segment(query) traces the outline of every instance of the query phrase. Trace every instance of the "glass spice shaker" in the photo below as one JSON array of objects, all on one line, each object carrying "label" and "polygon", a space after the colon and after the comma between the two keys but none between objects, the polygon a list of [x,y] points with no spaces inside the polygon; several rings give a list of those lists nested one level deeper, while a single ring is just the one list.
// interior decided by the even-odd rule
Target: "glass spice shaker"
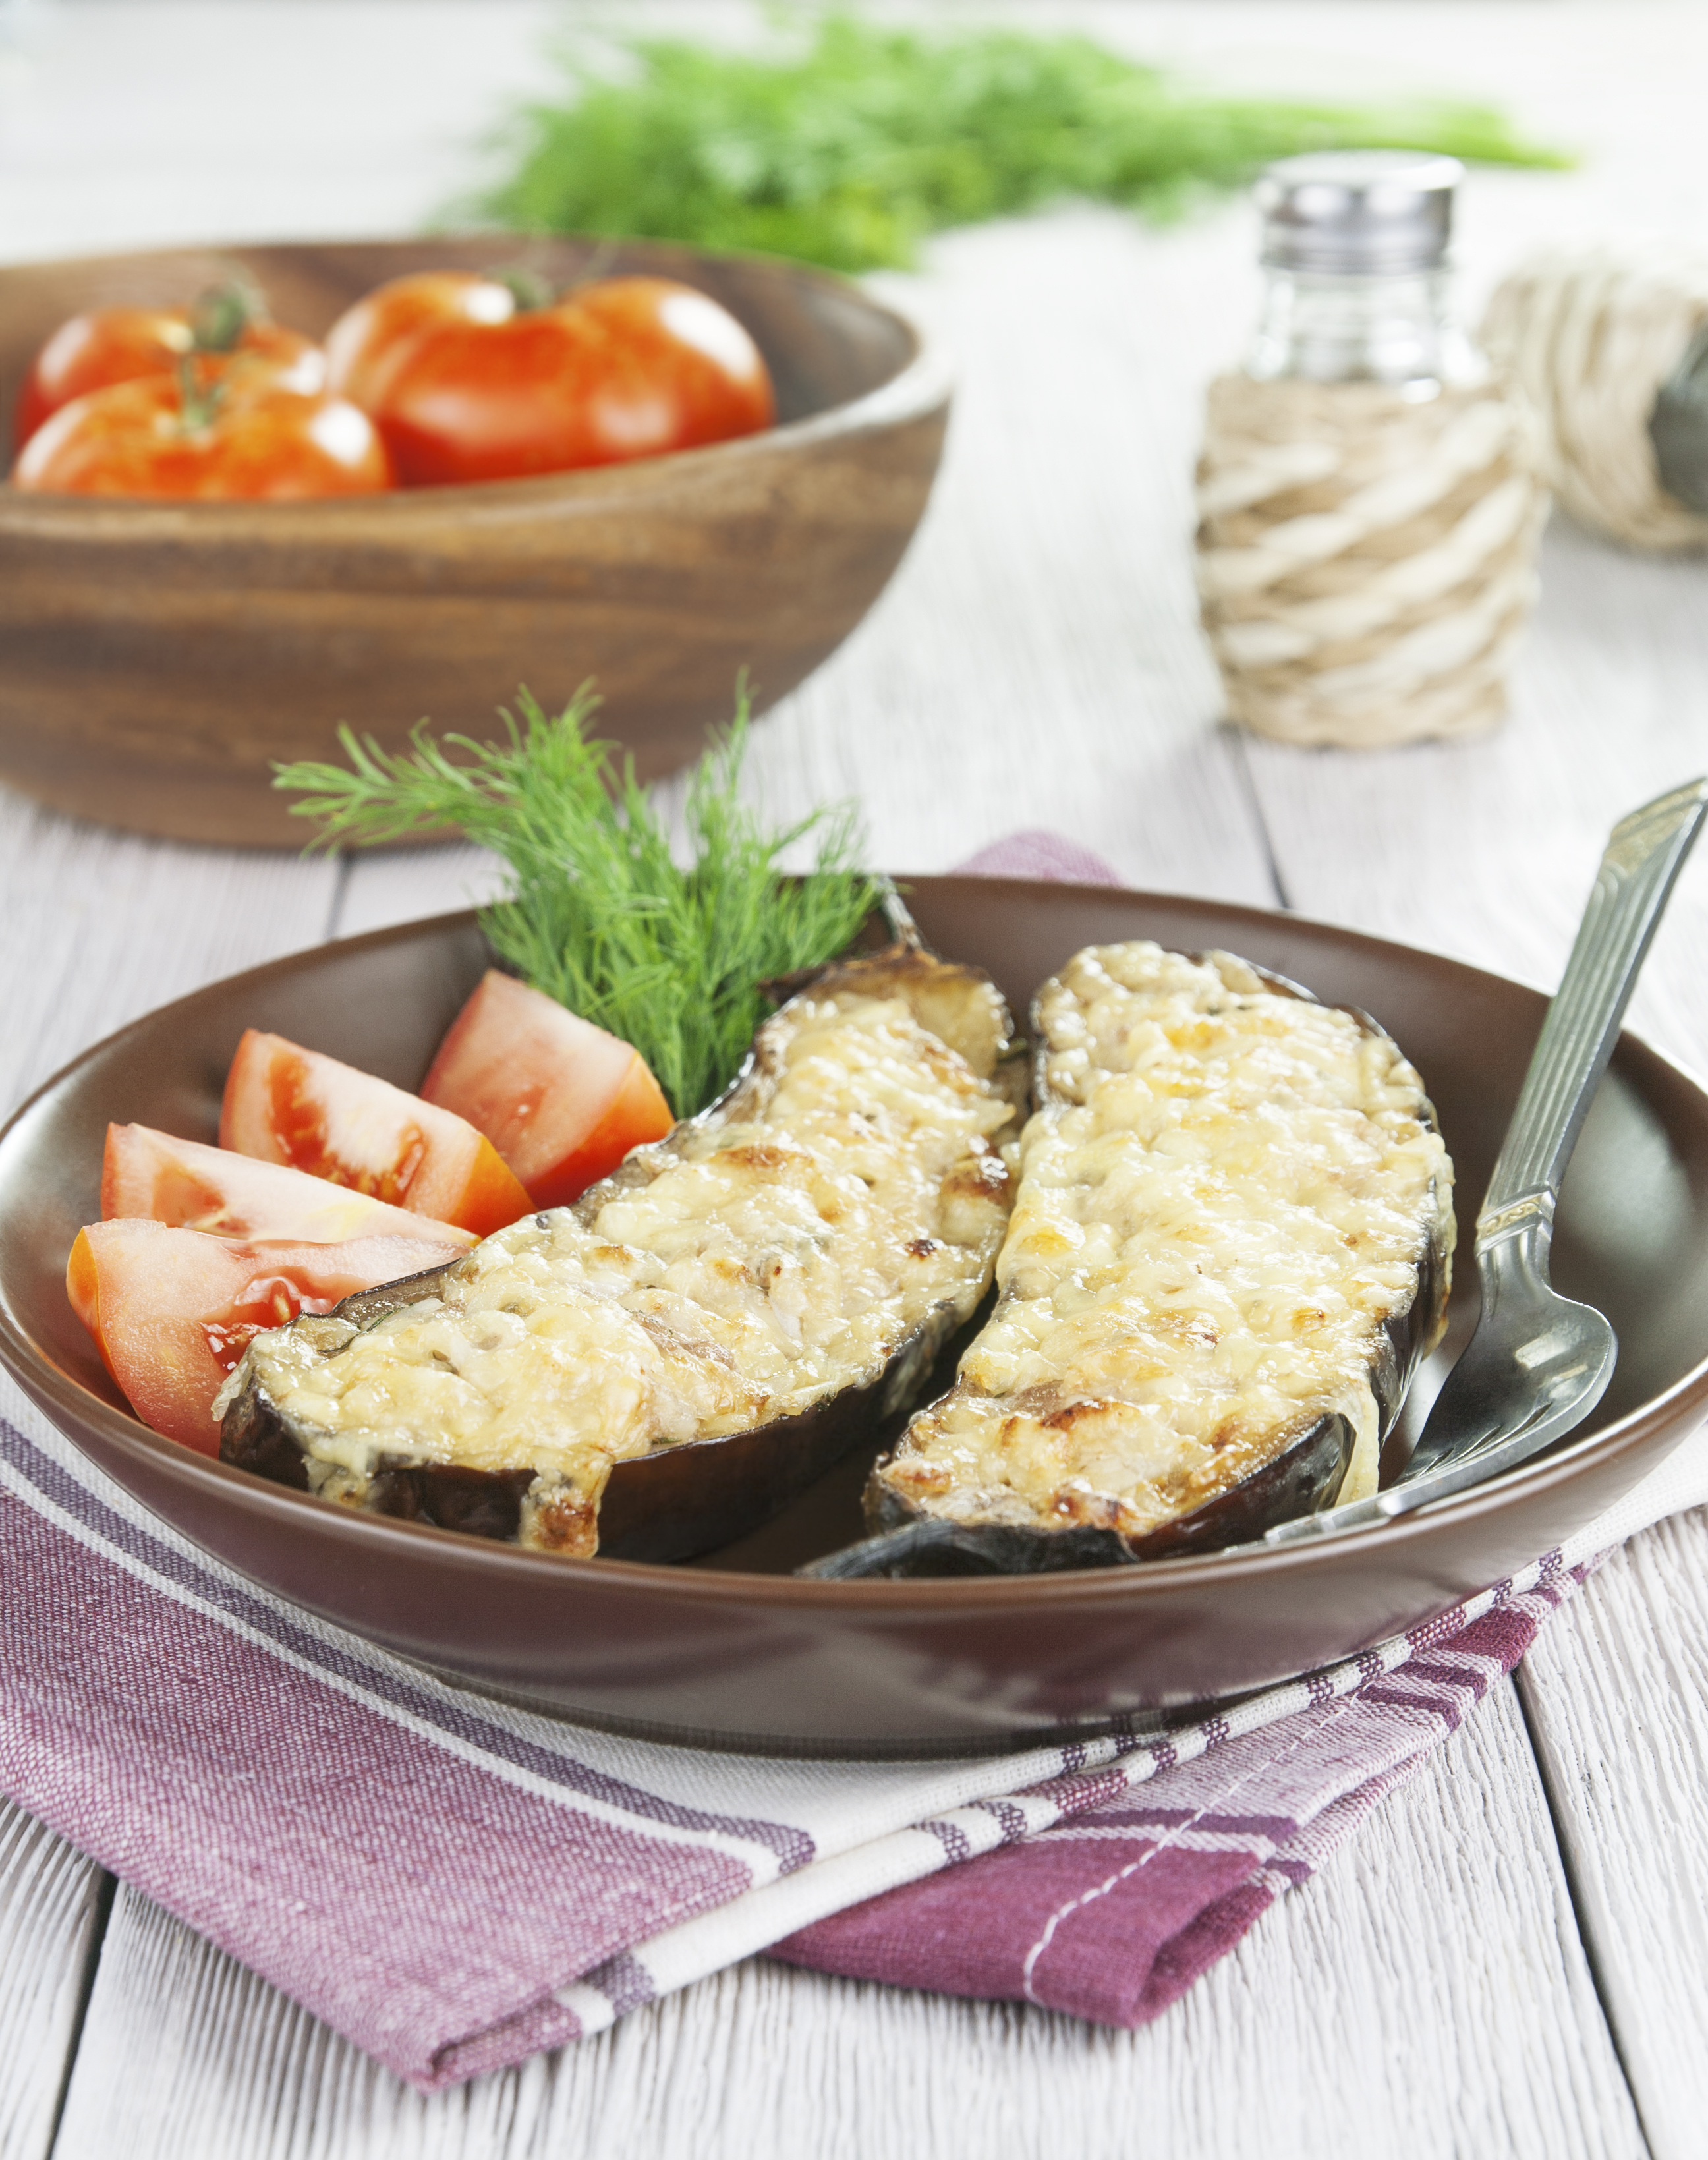
[{"label": "glass spice shaker", "polygon": [[1257,731],[1290,741],[1369,746],[1480,731],[1505,714],[1507,666],[1534,600],[1535,546],[1545,507],[1534,423],[1452,319],[1447,261],[1457,160],[1402,152],[1310,153],[1272,165],[1257,184],[1266,283],[1259,325],[1242,371],[1212,382],[1198,478],[1197,572],[1202,620],[1222,673],[1229,715]]}]

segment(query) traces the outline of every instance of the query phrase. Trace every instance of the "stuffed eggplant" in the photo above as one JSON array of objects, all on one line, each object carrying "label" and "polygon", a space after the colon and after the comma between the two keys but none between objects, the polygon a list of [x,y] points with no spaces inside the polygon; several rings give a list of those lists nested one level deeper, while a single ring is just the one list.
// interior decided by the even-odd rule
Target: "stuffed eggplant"
[{"label": "stuffed eggplant", "polygon": [[628,1159],[571,1207],[523,1218],[445,1266],[257,1337],[221,1398],[222,1459],[304,1490],[372,1509],[579,1556],[600,1550],[602,1505],[620,1534],[603,1549],[661,1560],[707,1550],[766,1519],[879,1418],[911,1406],[942,1342],[971,1316],[990,1280],[1011,1192],[998,1140],[1015,1115],[1003,1084],[1010,1018],[989,978],[903,944],[813,974],[761,1027],[740,1073],[717,1103]]},{"label": "stuffed eggplant", "polygon": [[1198,1552],[1258,1535],[1278,1521],[1374,1490],[1379,1450],[1416,1365],[1442,1332],[1454,1233],[1451,1166],[1419,1077],[1377,1025],[1219,952],[1191,958],[1139,942],[1083,950],[1036,996],[1035,1112],[1020,1142],[1019,1192],[997,1272],[1001,1295],[947,1394],[917,1414],[866,1490],[870,1539],[809,1571],[825,1576],[1036,1571]]}]

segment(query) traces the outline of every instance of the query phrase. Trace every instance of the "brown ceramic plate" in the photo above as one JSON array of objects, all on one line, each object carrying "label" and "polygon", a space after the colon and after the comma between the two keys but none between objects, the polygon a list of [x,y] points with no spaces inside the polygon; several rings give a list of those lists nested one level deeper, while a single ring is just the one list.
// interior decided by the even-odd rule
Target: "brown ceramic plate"
[{"label": "brown ceramic plate", "polygon": [[908,322],[848,281],[785,261],[711,255],[682,246],[492,235],[470,238],[184,250],[0,267],[0,425],[8,435],[18,387],[35,350],[69,315],[96,305],[183,304],[238,263],[259,283],[279,321],[316,337],[376,283],[423,267],[489,268],[523,259],[554,285],[568,283],[597,258],[599,273],[664,275],[704,289],[743,321],[763,351],[777,388],[780,425],[760,434],[672,455],[527,480],[299,503],[173,503],[22,494],[0,485],[0,776],[57,808],[143,832],[228,844],[300,843],[271,779],[273,760],[337,757],[336,727],[345,721],[397,747],[420,718],[484,739],[520,683],[553,705],[591,676],[606,700],[602,722],[650,779],[698,756],[708,722],[727,720],[743,667],[760,710],[787,693],[849,634],[893,572],[922,511],[939,458],[949,397],[947,370]]},{"label": "brown ceramic plate", "polygon": [[[1045,1577],[842,1584],[794,1580],[787,1570],[857,1533],[858,1455],[766,1529],[693,1567],[559,1559],[339,1509],[205,1460],[150,1433],[127,1413],[65,1300],[62,1270],[76,1228],[96,1216],[102,1135],[110,1118],[211,1138],[227,1061],[247,1025],[283,1032],[410,1087],[418,1083],[439,1036],[486,960],[473,919],[455,915],[324,947],[200,991],[125,1029],[50,1082],[0,1135],[0,1355],[46,1413],[106,1471],[186,1535],[266,1586],[452,1678],[583,1720],[693,1742],[872,1756],[999,1748],[1054,1733],[1146,1723],[1343,1656],[1420,1621],[1537,1556],[1605,1508],[1691,1428],[1708,1399],[1708,1094],[1638,1040],[1622,1038],[1566,1180],[1554,1252],[1559,1286],[1608,1313],[1622,1344],[1616,1378],[1590,1427],[1550,1457],[1435,1510],[1338,1542]],[[916,880],[911,901],[925,933],[944,954],[985,965],[1021,1010],[1040,980],[1082,943],[1145,936],[1186,950],[1221,945],[1378,1018],[1415,1060],[1431,1089],[1458,1171],[1462,1225],[1481,1195],[1545,1006],[1540,994],[1467,966],[1283,914],[1106,889],[948,878]]]}]

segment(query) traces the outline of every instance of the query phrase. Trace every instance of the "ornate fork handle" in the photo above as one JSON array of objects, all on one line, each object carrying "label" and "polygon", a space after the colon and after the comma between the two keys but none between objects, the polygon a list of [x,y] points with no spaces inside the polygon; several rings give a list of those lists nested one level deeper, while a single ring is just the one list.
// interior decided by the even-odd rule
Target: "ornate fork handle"
[{"label": "ornate fork handle", "polygon": [[1558,992],[1550,1004],[1477,1224],[1477,1250],[1535,1227],[1545,1251],[1558,1188],[1598,1081],[1611,1056],[1636,980],[1669,893],[1708,810],[1708,776],[1679,787],[1628,815],[1613,830]]}]

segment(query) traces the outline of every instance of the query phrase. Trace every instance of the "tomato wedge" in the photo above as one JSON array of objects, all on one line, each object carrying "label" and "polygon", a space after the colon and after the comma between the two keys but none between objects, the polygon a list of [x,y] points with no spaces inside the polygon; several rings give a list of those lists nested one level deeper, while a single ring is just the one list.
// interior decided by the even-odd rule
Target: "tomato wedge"
[{"label": "tomato wedge", "polygon": [[498,971],[489,971],[454,1022],[434,1059],[421,1092],[427,1101],[454,1111],[486,1135],[540,1208],[566,1205],[618,1165],[634,1146],[663,1137],[675,1121],[646,1062],[631,1045],[574,1015],[553,999]]},{"label": "tomato wedge", "polygon": [[220,1145],[261,1160],[293,1167],[406,1210],[484,1236],[531,1211],[529,1195],[488,1140],[461,1117],[330,1057],[252,1028],[241,1039],[226,1081],[220,1129]]},{"label": "tomato wedge", "polygon": [[138,1124],[109,1124],[103,1166],[101,1209],[104,1218],[146,1219],[226,1238],[336,1244],[360,1238],[388,1235],[428,1237],[461,1249],[476,1241],[473,1232],[425,1218],[361,1193],[335,1186],[324,1178],[219,1148],[179,1139]]},{"label": "tomato wedge", "polygon": [[164,1435],[207,1455],[217,1455],[220,1435],[210,1410],[215,1396],[255,1335],[304,1313],[324,1313],[347,1295],[440,1265],[466,1249],[432,1235],[367,1237],[332,1245],[266,1241],[238,1242],[146,1221],[118,1220],[86,1227],[74,1243],[65,1276],[69,1300],[98,1345],[107,1368],[143,1420]]}]

